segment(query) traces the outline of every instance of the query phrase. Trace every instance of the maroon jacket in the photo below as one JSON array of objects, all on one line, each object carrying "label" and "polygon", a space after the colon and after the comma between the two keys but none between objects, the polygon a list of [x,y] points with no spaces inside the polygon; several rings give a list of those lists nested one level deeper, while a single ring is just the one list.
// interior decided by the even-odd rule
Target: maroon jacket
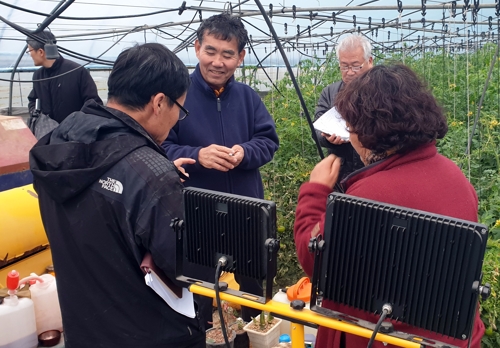
[{"label": "maroon jacket", "polygon": [[[477,222],[478,200],[475,190],[457,166],[451,161],[438,153],[434,143],[421,147],[405,155],[394,155],[355,172],[344,181],[346,194],[449,216],[470,221]],[[312,234],[322,233],[324,229],[327,196],[332,191],[329,187],[315,183],[305,183],[300,187],[294,230],[294,234],[298,258],[306,273],[311,277],[313,268],[313,255],[308,252],[308,244]],[[402,331],[463,347],[467,347],[467,342],[448,338],[403,324],[393,322],[395,330]],[[353,308],[324,300],[323,307],[376,323],[379,317]],[[315,346],[340,348],[340,332],[320,327]],[[480,348],[480,342],[484,332],[484,326],[477,311],[471,348]],[[367,347],[368,339],[346,333],[346,348]],[[377,348],[394,347],[391,345],[385,346],[377,340],[372,347]]]}]

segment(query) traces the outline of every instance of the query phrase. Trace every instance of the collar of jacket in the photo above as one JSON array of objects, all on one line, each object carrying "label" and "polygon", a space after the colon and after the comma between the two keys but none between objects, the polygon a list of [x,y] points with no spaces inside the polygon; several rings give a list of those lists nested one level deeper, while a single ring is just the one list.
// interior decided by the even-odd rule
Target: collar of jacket
[{"label": "collar of jacket", "polygon": [[437,154],[436,142],[435,140],[429,143],[425,144],[409,152],[401,154],[397,153],[362,168],[353,172],[343,179],[341,183],[344,192],[347,192],[348,188],[354,183],[377,172],[390,169],[394,167],[421,160],[433,157]]},{"label": "collar of jacket", "polygon": [[45,69],[49,70],[47,71],[57,70],[62,64],[65,59],[64,58],[60,53],[59,56],[55,61],[51,67]]},{"label": "collar of jacket", "polygon": [[148,140],[149,146],[164,156],[165,156],[165,152],[162,147],[157,144],[151,137],[149,133],[134,119],[127,114],[121,111],[102,105],[98,104],[95,100],[91,99],[85,103],[81,110],[84,113],[89,114],[93,114],[107,118],[113,118],[117,119],[123,123],[134,131],[138,133]]},{"label": "collar of jacket", "polygon": [[[199,85],[204,92],[208,94],[209,94],[215,98],[217,98],[214,92],[213,88],[212,88],[207,84],[202,75],[198,63],[194,71],[191,75],[192,82]],[[228,92],[232,87],[235,81],[234,74],[233,74],[228,81],[224,87],[224,92],[220,95],[220,99],[224,99]]]},{"label": "collar of jacket", "polygon": [[[168,158],[166,155],[165,150],[153,140],[148,132],[134,119],[127,114],[123,112],[97,103],[95,100],[91,99],[85,103],[81,110],[82,112],[97,115],[108,118],[113,118],[117,119],[126,125],[134,131],[146,138],[149,144],[147,145],[165,157]],[[181,172],[175,166],[175,169],[180,177],[184,180],[188,180],[187,176]]]}]

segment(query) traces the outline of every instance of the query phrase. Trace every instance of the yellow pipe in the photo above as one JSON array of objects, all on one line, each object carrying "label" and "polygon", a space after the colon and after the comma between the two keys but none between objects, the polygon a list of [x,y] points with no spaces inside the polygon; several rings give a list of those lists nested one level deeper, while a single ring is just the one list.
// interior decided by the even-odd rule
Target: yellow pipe
[{"label": "yellow pipe", "polygon": [[291,323],[291,338],[292,348],[303,348],[304,346],[304,325],[292,322]]},{"label": "yellow pipe", "polygon": [[[307,322],[367,338],[371,337],[373,331],[343,321],[323,316],[305,308],[301,310],[294,310],[287,304],[271,300],[264,304],[222,292],[220,292],[220,299],[224,300],[260,310],[274,313],[292,320],[294,319],[303,322]],[[401,347],[412,348],[421,348],[421,344],[379,333],[375,337],[376,340]],[[194,284],[189,287],[190,292],[204,296],[214,298],[216,291]],[[304,342],[303,327],[302,329],[302,343]]]}]

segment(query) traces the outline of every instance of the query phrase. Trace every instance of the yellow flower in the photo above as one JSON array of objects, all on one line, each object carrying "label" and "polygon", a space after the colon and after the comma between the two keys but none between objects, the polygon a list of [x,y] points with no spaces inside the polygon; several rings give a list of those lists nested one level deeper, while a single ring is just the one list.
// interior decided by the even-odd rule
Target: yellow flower
[{"label": "yellow flower", "polygon": [[451,122],[451,126],[453,127],[457,126],[457,122],[456,121],[452,121],[454,122]]},{"label": "yellow flower", "polygon": [[494,228],[496,228],[500,227],[500,219],[496,220],[496,222],[494,226]]},{"label": "yellow flower", "polygon": [[500,122],[496,120],[492,120],[491,122],[490,120],[489,127],[491,129],[499,125],[500,123]]},{"label": "yellow flower", "polygon": [[291,126],[295,126],[295,122],[291,122]]},{"label": "yellow flower", "polygon": [[455,88],[456,88],[456,84],[453,84],[453,83],[449,85],[449,87],[450,89]]},{"label": "yellow flower", "polygon": [[469,111],[468,116],[469,117],[473,115],[473,112],[471,111]]}]

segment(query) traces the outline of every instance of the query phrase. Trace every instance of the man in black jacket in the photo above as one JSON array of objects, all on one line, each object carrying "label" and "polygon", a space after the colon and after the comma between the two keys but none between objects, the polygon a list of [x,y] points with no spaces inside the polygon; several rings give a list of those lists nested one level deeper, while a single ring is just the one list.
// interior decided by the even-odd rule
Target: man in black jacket
[{"label": "man in black jacket", "polygon": [[145,255],[149,253],[157,267],[175,283],[175,233],[169,225],[173,217],[182,217],[181,175],[176,167],[186,163],[192,164],[194,160],[180,159],[174,164],[168,160],[160,144],[165,140],[170,130],[188,112],[182,107],[190,82],[188,70],[173,53],[160,44],[149,43],[125,50],[118,57],[108,80],[108,105],[103,107],[94,100],[88,101],[81,110],[70,115],[52,132],[40,139],[30,152],[30,164],[39,201],[41,216],[51,246],[67,348],[103,347],[110,348],[132,347],[136,348],[205,347],[205,333],[197,314],[188,317],[175,311],[146,284],[140,265]]},{"label": "man in black jacket", "polygon": [[55,44],[56,40],[53,34],[46,30],[35,35],[37,40],[30,37],[26,40],[28,44],[28,49],[26,53],[30,55],[35,65],[42,67],[33,73],[33,88],[28,97],[29,103],[28,105],[30,114],[34,113],[36,99],[40,100],[41,112],[59,123],[63,121],[68,115],[75,111],[79,111],[87,100],[95,100],[98,104],[102,104],[102,101],[98,95],[96,84],[87,70],[80,65],[72,61],[64,59],[60,54],[58,59],[47,59],[44,45],[50,42]]},{"label": "man in black jacket", "polygon": [[[362,36],[356,35],[349,35],[342,40],[336,48],[336,53],[342,77],[342,80],[331,84],[324,88],[321,93],[320,98],[316,107],[314,120],[316,120],[334,106],[335,98],[339,91],[344,85],[349,83],[355,78],[372,68],[373,64],[373,58],[371,54],[371,45],[369,41]],[[344,141],[341,137],[334,134],[327,134],[316,131],[321,146],[327,148],[329,154],[334,154],[343,159],[338,181],[339,184],[347,175],[364,166],[359,156],[352,146],[349,141]]]}]

